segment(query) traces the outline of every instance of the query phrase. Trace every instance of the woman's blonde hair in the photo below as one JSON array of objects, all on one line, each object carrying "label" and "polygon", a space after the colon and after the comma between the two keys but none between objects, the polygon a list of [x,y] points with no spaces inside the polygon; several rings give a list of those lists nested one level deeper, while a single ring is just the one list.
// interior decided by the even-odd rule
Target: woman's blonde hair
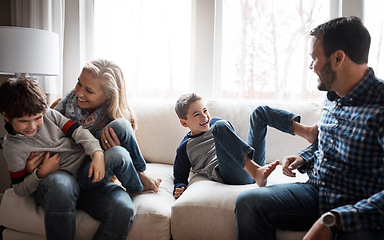
[{"label": "woman's blonde hair", "polygon": [[93,77],[99,80],[105,95],[109,97],[108,115],[111,119],[124,118],[130,121],[134,130],[136,129],[136,117],[133,110],[131,108],[128,103],[126,93],[125,80],[122,71],[119,66],[111,61],[103,59],[99,59],[86,63],[82,70],[91,73]]}]

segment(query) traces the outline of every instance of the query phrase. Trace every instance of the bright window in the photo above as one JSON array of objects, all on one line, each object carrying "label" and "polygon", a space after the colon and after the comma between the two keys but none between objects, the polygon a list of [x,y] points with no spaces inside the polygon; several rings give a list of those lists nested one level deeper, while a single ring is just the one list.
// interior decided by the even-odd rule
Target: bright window
[{"label": "bright window", "polygon": [[221,94],[223,98],[267,99],[295,101],[321,99],[324,94],[317,90],[317,77],[308,67],[310,62],[309,49],[309,30],[330,19],[330,1],[304,0],[246,0],[242,1],[224,0],[223,9],[223,30],[221,80]]},{"label": "bright window", "polygon": [[122,69],[127,82],[129,98],[161,98],[178,96],[189,91],[190,71],[190,40],[191,2],[186,0],[112,0],[95,0],[95,58],[108,58],[117,63]]},{"label": "bright window", "polygon": [[[317,75],[308,68],[311,60],[309,53],[310,30],[331,18],[331,6],[340,1],[325,0],[160,0],[95,0],[95,58],[110,58],[122,67],[127,81],[129,98],[176,98],[182,94],[197,89],[205,88],[207,82],[209,97],[229,99],[265,99],[289,101],[321,101],[325,93],[317,90]],[[216,30],[204,34],[212,34],[209,43],[197,43],[206,46],[211,46],[211,42],[215,41],[215,49],[207,49],[217,58],[212,60],[215,76],[197,80],[193,78],[196,74],[191,66],[200,59],[193,59],[192,49],[195,43],[190,40],[195,38],[192,34],[192,19],[206,19],[216,26]],[[373,39],[372,43],[370,65],[375,68],[376,73],[380,72],[379,66],[383,67],[382,40],[374,34],[384,31],[381,13],[371,14],[371,7],[378,11],[383,8],[376,7],[382,0],[365,0],[367,10],[370,14],[365,13],[367,26],[373,21],[374,28],[370,29]],[[212,3],[215,7],[211,9],[199,9],[194,17],[193,7],[195,3]],[[380,16],[381,22],[372,20]]]},{"label": "bright window", "polygon": [[374,69],[375,73],[379,78],[384,79],[384,17],[382,13],[382,9],[384,9],[384,1],[380,0],[364,0],[364,22],[371,35],[371,45],[368,65]]}]

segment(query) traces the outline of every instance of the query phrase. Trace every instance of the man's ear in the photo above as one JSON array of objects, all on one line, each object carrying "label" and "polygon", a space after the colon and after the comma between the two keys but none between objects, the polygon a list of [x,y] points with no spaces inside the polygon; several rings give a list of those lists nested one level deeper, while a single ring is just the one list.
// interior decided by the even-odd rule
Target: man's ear
[{"label": "man's ear", "polygon": [[188,126],[187,122],[183,119],[180,118],[179,120],[182,126],[187,127],[188,127]]},{"label": "man's ear", "polygon": [[344,63],[346,56],[345,52],[342,50],[337,50],[332,54],[330,58],[331,64],[331,65],[334,69],[338,69]]}]

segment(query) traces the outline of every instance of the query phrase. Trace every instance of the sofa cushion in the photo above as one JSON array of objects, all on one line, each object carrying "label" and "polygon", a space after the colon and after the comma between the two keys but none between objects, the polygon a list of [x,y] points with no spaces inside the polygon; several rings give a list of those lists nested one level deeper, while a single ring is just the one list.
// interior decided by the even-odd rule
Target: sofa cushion
[{"label": "sofa cushion", "polygon": [[[158,194],[151,191],[146,191],[140,194],[133,194],[132,197],[136,210],[135,219],[129,232],[128,239],[149,239],[170,240],[170,224],[171,206],[175,201],[172,195],[173,187],[172,166],[163,164],[147,164],[147,169],[146,173],[153,177],[162,179]],[[32,197],[20,197],[16,195],[13,189],[8,189],[4,194],[0,207],[0,224],[10,229],[6,234],[14,237],[5,239],[12,239],[17,236],[23,236],[26,234],[31,233],[30,237],[39,236],[45,236],[44,221],[44,212],[42,207],[38,206]],[[76,225],[77,229],[75,239],[91,239],[99,224],[100,223],[81,210],[77,210]]]},{"label": "sofa cushion", "polygon": [[176,150],[184,136],[185,136],[189,130],[181,125],[174,109],[175,102],[171,101],[161,101],[157,102],[151,101],[132,101],[131,105],[137,116],[138,121],[137,122],[138,128],[136,132],[136,137],[143,155],[147,162],[169,164],[173,164],[176,153]]},{"label": "sofa cushion", "polygon": [[[172,207],[171,223],[172,225],[171,232],[174,240],[198,240],[210,239],[231,240],[236,239],[236,224],[234,211],[236,198],[241,191],[259,187],[255,184],[241,185],[228,185],[216,182],[210,181],[205,177],[200,175],[195,175],[191,180],[189,186],[180,198],[176,200]],[[297,173],[297,178],[291,178],[283,175],[281,166],[278,166],[276,170],[271,174],[267,184],[269,185],[285,182],[304,182],[308,180],[307,175]],[[292,234],[287,234],[285,231],[278,234],[284,236]]]}]

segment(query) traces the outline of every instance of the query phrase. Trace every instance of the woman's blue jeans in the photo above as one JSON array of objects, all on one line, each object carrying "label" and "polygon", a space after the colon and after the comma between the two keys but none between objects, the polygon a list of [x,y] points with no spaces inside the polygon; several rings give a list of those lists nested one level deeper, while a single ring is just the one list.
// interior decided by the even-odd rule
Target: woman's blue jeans
[{"label": "woman's blue jeans", "polygon": [[36,201],[39,205],[43,206],[45,214],[45,226],[47,239],[73,239],[76,229],[76,207],[84,210],[91,216],[101,222],[99,227],[94,235],[93,239],[118,239],[122,240],[126,238],[134,218],[134,206],[129,194],[116,184],[109,182],[113,175],[116,175],[123,185],[129,191],[142,191],[143,187],[139,178],[137,172],[144,171],[146,167],[145,161],[139,149],[130,123],[124,119],[118,119],[111,122],[108,126],[113,128],[121,143],[121,146],[116,146],[105,151],[106,174],[104,179],[97,183],[91,183],[92,177],[88,178],[88,170],[91,162],[90,158],[86,158],[80,170],[79,168],[77,181],[71,174],[63,171],[57,171],[47,176],[39,186],[37,191],[33,194]]},{"label": "woman's blue jeans", "polygon": [[263,166],[265,165],[265,152],[266,142],[267,126],[273,127],[280,131],[294,135],[293,121],[297,121],[300,122],[300,116],[294,114],[284,110],[268,107],[270,106],[258,106],[252,113],[250,116],[250,123],[248,133],[248,144],[254,148],[254,153],[253,160],[260,165]]}]

